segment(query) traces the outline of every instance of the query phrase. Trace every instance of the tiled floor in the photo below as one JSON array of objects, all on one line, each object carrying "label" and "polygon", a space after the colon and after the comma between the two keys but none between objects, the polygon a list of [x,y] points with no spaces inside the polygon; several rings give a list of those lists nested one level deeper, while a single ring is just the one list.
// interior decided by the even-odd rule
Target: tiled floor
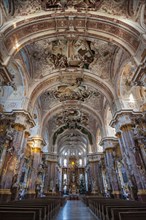
[{"label": "tiled floor", "polygon": [[61,208],[58,214],[55,218],[54,220],[96,220],[98,219],[94,217],[89,210],[89,208],[85,206],[82,202],[78,200],[70,201],[68,200],[66,204],[63,208]]}]

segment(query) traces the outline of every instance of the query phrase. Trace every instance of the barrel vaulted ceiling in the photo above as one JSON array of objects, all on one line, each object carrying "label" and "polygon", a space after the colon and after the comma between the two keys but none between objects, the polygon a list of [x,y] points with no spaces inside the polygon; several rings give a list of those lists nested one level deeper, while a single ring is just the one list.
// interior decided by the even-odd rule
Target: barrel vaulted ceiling
[{"label": "barrel vaulted ceiling", "polygon": [[97,146],[97,132],[99,128],[103,137],[106,136],[106,126],[108,122],[107,109],[113,114],[117,110],[121,108],[119,96],[119,88],[122,71],[127,71],[128,78],[132,78],[133,74],[141,60],[137,53],[138,49],[143,47],[141,40],[144,33],[146,16],[145,13],[145,1],[135,0],[82,0],[78,1],[72,0],[54,0],[50,1],[46,0],[16,0],[12,1],[1,1],[6,15],[5,20],[1,21],[0,58],[4,71],[10,74],[10,82],[13,74],[14,75],[13,84],[14,90],[18,83],[18,78],[13,70],[12,66],[18,64],[23,66],[22,73],[25,99],[22,108],[34,114],[36,122],[40,124],[39,135],[43,135],[47,130],[48,136],[48,145],[49,151],[61,153],[68,152],[69,149],[75,152],[83,154],[85,152],[90,153],[98,151]]}]

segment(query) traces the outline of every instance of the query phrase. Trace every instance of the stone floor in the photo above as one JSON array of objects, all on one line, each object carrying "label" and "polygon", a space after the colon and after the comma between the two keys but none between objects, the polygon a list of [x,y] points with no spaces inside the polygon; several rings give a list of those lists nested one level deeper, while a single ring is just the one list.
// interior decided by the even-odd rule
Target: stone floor
[{"label": "stone floor", "polygon": [[63,208],[61,208],[58,214],[55,218],[54,220],[96,220],[98,219],[94,217],[91,212],[90,212],[88,207],[86,207],[84,203],[78,200],[70,201],[68,200],[66,204]]}]

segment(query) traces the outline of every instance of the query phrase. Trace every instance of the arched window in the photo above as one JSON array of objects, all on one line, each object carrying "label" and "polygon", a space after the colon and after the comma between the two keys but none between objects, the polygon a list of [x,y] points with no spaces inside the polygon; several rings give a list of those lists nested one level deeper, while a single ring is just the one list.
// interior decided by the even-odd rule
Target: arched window
[{"label": "arched window", "polygon": [[112,115],[110,107],[108,106],[106,110],[105,120],[106,128],[107,136],[111,136],[111,137],[115,136],[115,132],[116,134],[115,129],[116,128],[112,128],[110,125],[110,123],[112,119]]},{"label": "arched window", "polygon": [[103,147],[99,145],[99,144],[101,140],[101,131],[98,127],[96,138],[97,148],[97,152],[103,152]]},{"label": "arched window", "polygon": [[83,163],[82,159],[79,159],[79,165],[82,166],[83,164]]},{"label": "arched window", "polygon": [[67,159],[64,159],[64,166],[67,167]]},{"label": "arched window", "polygon": [[12,0],[3,0],[3,3],[6,14],[9,15],[13,16],[14,14],[14,1]]}]

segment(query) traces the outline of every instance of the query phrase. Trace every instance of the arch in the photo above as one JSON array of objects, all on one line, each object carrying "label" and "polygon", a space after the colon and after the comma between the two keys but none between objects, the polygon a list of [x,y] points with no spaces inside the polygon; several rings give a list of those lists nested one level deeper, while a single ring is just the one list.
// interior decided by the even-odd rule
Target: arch
[{"label": "arch", "polygon": [[[79,17],[75,12],[73,21],[77,24],[75,28],[76,30],[73,34],[75,38],[80,36],[85,37],[85,33],[84,30],[86,30],[86,37],[93,39],[103,39],[109,42],[113,41],[112,42],[123,48],[127,51],[133,56],[135,55],[137,50],[139,46],[139,42],[138,39],[142,30],[133,24],[131,26],[127,23],[119,19],[114,19],[110,17],[104,17],[100,15],[96,15],[91,13],[87,13],[86,16],[82,12]],[[69,25],[69,16],[64,13],[64,16],[59,14],[55,17],[52,17],[52,14],[45,14],[45,13],[40,16],[36,16],[33,18],[27,18],[27,20],[20,20],[15,22],[15,25],[11,25],[7,27],[8,28],[3,30],[5,41],[4,43],[8,51],[11,56],[16,53],[25,45],[31,42],[47,37],[51,39],[55,39],[55,38],[67,36],[71,32],[65,30],[70,30]],[[7,65],[10,60],[10,57],[7,61],[4,57],[3,60],[3,64]],[[139,62],[137,56],[136,61]]]},{"label": "arch", "polygon": [[[90,131],[87,131],[89,130],[81,125],[77,124],[76,123],[75,127],[78,131],[79,129],[83,134],[88,136],[89,143],[92,145],[93,143],[93,139],[92,135]],[[70,127],[67,126],[69,125],[65,125],[60,127],[54,132],[52,139],[53,137],[53,145],[55,145],[57,138],[57,136],[61,134]]]},{"label": "arch", "polygon": [[[50,118],[50,117],[54,117],[52,116],[56,115],[57,112],[59,112],[62,106],[62,105],[60,102],[59,104],[52,108],[45,114],[44,115],[42,119],[42,128],[44,125],[44,128],[46,124]],[[84,112],[86,112],[90,111],[94,118],[95,116],[96,120],[98,120],[100,125],[101,125],[102,128],[104,125],[104,124],[100,113],[95,110],[94,111],[91,107],[84,104],[83,103],[82,107],[84,110]],[[80,104],[76,103],[77,108],[78,106],[81,107]],[[40,132],[43,133],[43,130]],[[68,105],[71,106],[71,104]]]},{"label": "arch", "polygon": [[[33,86],[30,92],[27,103],[25,103],[25,107],[28,111],[31,106],[31,109],[33,109],[33,107],[38,97],[46,91],[54,87],[59,85],[60,81],[60,78],[58,74],[58,70],[57,70],[49,76],[42,79]],[[111,107],[113,106],[113,100],[116,99],[114,91],[111,85],[108,84],[108,82],[106,82],[98,77],[90,73],[90,71],[85,71],[84,74],[84,81],[86,85],[90,86],[96,90],[98,87],[98,91],[106,97]]]}]

